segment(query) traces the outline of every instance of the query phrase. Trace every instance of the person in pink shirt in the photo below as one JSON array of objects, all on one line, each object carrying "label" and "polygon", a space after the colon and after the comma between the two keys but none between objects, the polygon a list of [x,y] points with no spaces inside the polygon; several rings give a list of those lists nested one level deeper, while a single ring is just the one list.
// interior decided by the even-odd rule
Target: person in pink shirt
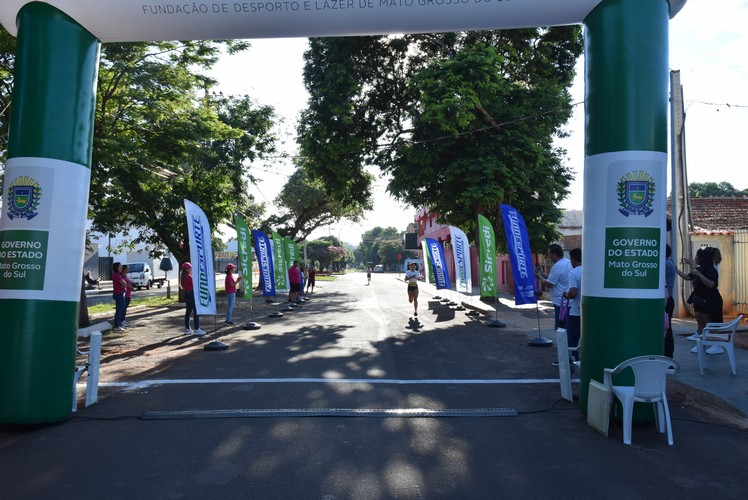
[{"label": "person in pink shirt", "polygon": [[115,305],[115,314],[113,322],[113,330],[118,331],[125,331],[125,328],[123,324],[125,311],[125,298],[126,282],[122,276],[122,264],[119,262],[114,262],[112,268],[113,298]]},{"label": "person in pink shirt", "polygon": [[289,302],[299,302],[299,296],[301,289],[301,274],[300,269],[298,266],[298,261],[294,260],[292,267],[289,268],[288,273],[289,282],[290,286],[289,297]]},{"label": "person in pink shirt", "polygon": [[235,279],[233,275],[235,268],[234,264],[229,263],[225,269],[226,276],[225,281],[225,292],[228,302],[225,324],[228,325],[233,325],[232,316],[235,303],[237,287],[238,283],[242,280],[241,276]]},{"label": "person in pink shirt", "polygon": [[[192,265],[188,262],[184,262],[181,267],[179,286],[183,290],[186,307],[184,319],[185,328],[183,334],[192,334],[201,336],[207,332],[199,328],[199,315],[197,314],[194,294],[194,290],[192,274]],[[194,324],[195,330],[190,329],[190,318],[194,311]]]},{"label": "person in pink shirt", "polygon": [[122,326],[126,327],[130,326],[126,319],[127,313],[131,300],[131,295],[133,287],[130,279],[128,275],[129,271],[129,268],[127,264],[122,265],[122,270],[121,275],[125,282],[124,303],[124,310],[122,316]]}]

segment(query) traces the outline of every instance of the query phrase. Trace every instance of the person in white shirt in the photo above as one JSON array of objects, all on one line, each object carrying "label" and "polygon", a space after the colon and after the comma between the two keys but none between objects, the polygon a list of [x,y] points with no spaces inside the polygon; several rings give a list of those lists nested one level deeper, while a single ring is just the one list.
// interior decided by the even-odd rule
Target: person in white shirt
[{"label": "person in white shirt", "polygon": [[414,305],[414,316],[418,315],[417,311],[418,307],[418,280],[420,277],[420,273],[418,270],[418,263],[412,262],[409,266],[409,270],[405,274],[405,280],[407,284],[408,301]]},{"label": "person in white shirt", "polygon": [[[566,327],[568,337],[568,346],[575,347],[579,345],[581,333],[581,299],[582,253],[580,248],[574,248],[569,253],[573,268],[569,274],[569,287],[564,293],[564,297],[569,300],[570,307]],[[579,351],[572,351],[573,359],[579,361]]]},{"label": "person in white shirt", "polygon": [[565,258],[562,247],[556,243],[549,246],[549,257],[553,265],[549,274],[545,275],[537,268],[534,274],[541,284],[550,290],[551,301],[554,306],[554,330],[557,330],[562,325],[559,319],[559,314],[564,292],[568,287],[569,281],[569,274],[572,269],[572,265],[569,259]]}]

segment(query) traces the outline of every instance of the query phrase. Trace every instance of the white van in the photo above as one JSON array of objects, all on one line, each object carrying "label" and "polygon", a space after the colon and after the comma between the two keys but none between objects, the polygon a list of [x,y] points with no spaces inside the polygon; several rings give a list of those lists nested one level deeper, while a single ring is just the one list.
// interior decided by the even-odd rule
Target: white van
[{"label": "white van", "polygon": [[133,262],[128,264],[128,275],[134,288],[139,289],[143,288],[150,289],[153,283],[153,279],[151,267],[147,262]]}]

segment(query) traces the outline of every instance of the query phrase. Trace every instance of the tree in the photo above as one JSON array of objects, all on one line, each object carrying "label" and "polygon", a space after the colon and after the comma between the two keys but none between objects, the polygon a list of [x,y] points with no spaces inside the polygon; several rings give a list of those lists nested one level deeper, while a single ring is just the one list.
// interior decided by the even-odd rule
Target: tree
[{"label": "tree", "polygon": [[[361,242],[356,250],[356,257],[357,261],[364,265],[369,263],[378,264],[386,262],[384,259],[388,252],[382,252],[383,244],[390,248],[394,245],[402,247],[402,240],[400,232],[393,227],[382,228],[378,226],[363,233]],[[396,261],[394,257],[390,262]]]},{"label": "tree", "polygon": [[386,265],[391,264],[400,264],[397,255],[399,254],[401,257],[400,261],[415,255],[415,252],[406,251],[404,248],[403,242],[399,240],[386,240],[381,242],[377,253],[380,258],[382,263]]},{"label": "tree", "polygon": [[337,265],[338,270],[342,270],[347,260],[348,252],[344,247],[336,246],[329,246],[328,249],[332,263]]},{"label": "tree", "polygon": [[306,170],[298,169],[291,176],[275,200],[279,213],[271,215],[264,224],[275,229],[281,234],[299,240],[304,239],[316,229],[327,225],[331,225],[344,219],[354,222],[359,222],[365,210],[371,210],[373,206],[370,200],[363,203],[357,203],[350,205],[335,200],[327,196],[321,182],[311,178]]},{"label": "tree", "polygon": [[214,230],[221,223],[231,222],[236,211],[257,215],[259,210],[246,193],[252,178],[246,166],[273,153],[275,138],[271,132],[274,117],[273,108],[255,105],[248,96],[228,97],[210,92],[214,82],[199,71],[212,67],[224,46],[230,51],[246,49],[246,44],[231,42],[164,42],[160,43],[107,44],[103,46],[98,86],[90,203],[90,216],[93,230],[104,233],[118,232],[125,228],[137,228],[139,232],[133,243],[144,243],[153,253],[165,247],[180,261],[187,259],[187,230],[182,199],[190,199],[204,210]]},{"label": "tree", "polygon": [[347,250],[342,246],[337,238],[333,236],[328,236],[307,242],[307,260],[311,263],[317,263],[319,267],[329,267],[335,262],[345,262],[349,254]]},{"label": "tree", "polygon": [[[248,48],[248,43],[237,41],[199,41],[195,42],[113,43],[102,45],[98,82],[89,213],[93,230],[104,233],[117,233],[133,227],[140,232],[130,244],[143,243],[153,254],[168,248],[179,260],[187,259],[187,234],[183,206],[184,197],[193,201],[204,209],[214,229],[221,223],[231,222],[236,211],[251,215],[250,223],[256,224],[264,209],[247,195],[247,183],[254,181],[248,166],[274,153],[276,139],[271,130],[275,119],[272,108],[255,104],[248,96],[228,97],[210,92],[216,81],[203,74],[215,63],[222,52],[234,53]],[[5,158],[16,39],[0,27],[0,150]]]},{"label": "tree", "polygon": [[7,157],[8,135],[9,122],[10,118],[10,107],[14,77],[13,71],[15,58],[16,46],[16,38],[11,35],[0,25],[0,188],[3,184],[4,170],[5,161]]},{"label": "tree", "polygon": [[310,39],[310,48],[305,54],[304,82],[308,89],[316,90],[310,97],[308,109],[302,112],[298,130],[300,150],[304,162],[302,166],[311,178],[321,182],[327,196],[340,203],[350,206],[366,206],[371,204],[371,193],[370,188],[373,178],[365,169],[364,155],[376,145],[370,143],[376,137],[369,131],[359,97],[365,83],[363,76],[358,70],[357,61],[370,49],[366,38],[337,38],[338,43],[328,44],[319,39]]},{"label": "tree", "polygon": [[[315,104],[336,103],[323,111],[310,107],[300,128],[300,143],[315,176],[326,180],[329,190],[347,190],[345,179],[356,177],[360,169],[346,167],[354,161],[376,165],[393,176],[387,190],[400,200],[417,207],[426,206],[441,216],[440,222],[474,230],[478,212],[492,220],[502,243],[499,204],[511,204],[524,215],[534,247],[543,247],[557,238],[556,225],[562,214],[557,205],[567,196],[572,172],[563,163],[565,152],[552,146],[553,138],[566,134],[562,128],[572,113],[568,88],[574,76],[574,64],[582,51],[581,30],[577,25],[557,28],[414,35],[399,37],[362,37],[348,47],[344,39],[312,39],[306,58],[305,82]],[[333,77],[325,64],[340,63]],[[312,160],[316,157],[327,159],[324,168]],[[333,126],[334,133],[324,136],[319,132]]]},{"label": "tree", "polygon": [[729,197],[748,196],[748,189],[742,191],[734,188],[730,182],[724,181],[718,183],[714,182],[694,183],[689,183],[688,187],[689,197],[694,198],[719,197]]}]

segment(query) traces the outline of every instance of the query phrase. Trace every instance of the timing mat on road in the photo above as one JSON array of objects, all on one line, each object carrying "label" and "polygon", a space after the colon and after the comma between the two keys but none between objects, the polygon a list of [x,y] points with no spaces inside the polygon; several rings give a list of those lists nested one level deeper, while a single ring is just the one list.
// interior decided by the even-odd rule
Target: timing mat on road
[{"label": "timing mat on road", "polygon": [[380,418],[433,418],[456,417],[503,417],[518,416],[517,410],[510,408],[445,409],[427,409],[423,408],[405,409],[355,409],[333,408],[312,408],[308,409],[242,409],[208,410],[164,411],[150,411],[143,413],[141,420],[172,420],[195,419],[242,418],[275,417],[357,417]]},{"label": "timing mat on road", "polygon": [[[370,379],[314,378],[250,378],[230,379],[162,379],[139,381],[103,382],[99,383],[99,387],[121,387],[129,391],[158,386],[171,385],[218,384],[362,384],[385,385],[513,385],[540,384],[558,384],[560,379]],[[572,382],[578,382],[578,379],[572,379]]]}]

